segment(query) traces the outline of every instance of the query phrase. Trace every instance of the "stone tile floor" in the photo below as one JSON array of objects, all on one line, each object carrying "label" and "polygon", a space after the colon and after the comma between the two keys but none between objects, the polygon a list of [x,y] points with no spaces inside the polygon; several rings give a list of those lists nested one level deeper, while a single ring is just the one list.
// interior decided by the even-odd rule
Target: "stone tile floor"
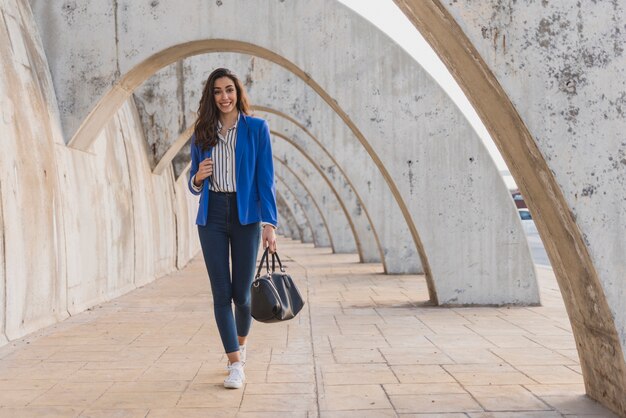
[{"label": "stone tile floor", "polygon": [[394,417],[491,418],[615,417],[609,411],[586,397],[572,334],[556,283],[550,270],[540,270],[543,307],[522,308],[441,308],[428,306],[426,285],[423,276],[384,276],[379,265],[358,263],[356,255],[332,255],[329,251],[281,238],[281,255],[309,302],[297,319],[283,324],[254,324],[250,340],[246,387],[242,390],[227,390],[222,387],[226,361],[213,320],[208,281],[201,257],[194,259],[186,269],[0,348],[0,417],[298,417]]}]

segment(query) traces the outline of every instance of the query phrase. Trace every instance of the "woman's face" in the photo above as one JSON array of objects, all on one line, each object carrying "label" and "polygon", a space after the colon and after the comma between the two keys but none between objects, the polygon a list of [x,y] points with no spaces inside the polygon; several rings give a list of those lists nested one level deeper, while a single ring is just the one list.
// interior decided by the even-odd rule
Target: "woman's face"
[{"label": "woman's face", "polygon": [[222,114],[228,114],[231,112],[236,111],[237,94],[234,82],[228,77],[223,77],[216,79],[213,90],[214,97],[217,107]]}]

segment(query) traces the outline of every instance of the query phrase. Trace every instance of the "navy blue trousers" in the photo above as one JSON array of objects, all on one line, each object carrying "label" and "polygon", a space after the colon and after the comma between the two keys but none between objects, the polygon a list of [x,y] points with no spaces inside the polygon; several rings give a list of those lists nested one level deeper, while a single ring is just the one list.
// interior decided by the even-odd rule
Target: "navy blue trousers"
[{"label": "navy blue trousers", "polygon": [[[251,326],[250,301],[250,289],[255,271],[256,260],[260,239],[260,222],[242,226],[239,220],[237,206],[236,193],[211,192],[209,199],[208,218],[206,226],[197,225],[204,258],[212,289],[215,318],[225,352],[230,353],[239,350],[238,336],[244,337],[248,335]],[[235,308],[233,314],[232,301]]]}]

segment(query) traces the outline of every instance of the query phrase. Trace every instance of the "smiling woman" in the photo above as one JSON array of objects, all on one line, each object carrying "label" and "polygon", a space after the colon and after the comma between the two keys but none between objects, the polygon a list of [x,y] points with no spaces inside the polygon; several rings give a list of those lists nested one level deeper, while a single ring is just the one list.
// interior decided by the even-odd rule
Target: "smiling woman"
[{"label": "smiling woman", "polygon": [[[268,123],[263,120],[249,116],[249,106],[246,93],[237,76],[228,69],[218,68],[209,75],[200,102],[197,120],[191,142],[191,154],[192,158],[189,185],[191,192],[201,197],[196,221],[203,254],[212,289],[215,319],[228,360],[229,375],[223,383],[226,388],[240,388],[245,380],[246,342],[251,325],[250,302],[250,291],[258,249],[260,230],[259,222],[263,223],[262,242],[273,253],[276,249],[275,229],[277,224],[277,212],[274,179],[274,172]],[[233,317],[232,301],[235,305],[235,313]]]}]

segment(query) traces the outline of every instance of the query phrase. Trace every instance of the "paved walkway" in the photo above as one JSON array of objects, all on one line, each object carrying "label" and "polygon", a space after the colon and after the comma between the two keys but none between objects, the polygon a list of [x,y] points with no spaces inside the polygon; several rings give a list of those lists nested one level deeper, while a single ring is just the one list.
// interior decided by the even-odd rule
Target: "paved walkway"
[{"label": "paved walkway", "polygon": [[284,324],[254,324],[246,370],[248,382],[243,390],[223,390],[225,360],[213,320],[208,282],[201,258],[197,258],[183,271],[164,278],[124,296],[0,349],[0,417],[273,417],[395,417],[496,418],[611,417],[615,416],[585,396],[576,350],[560,295],[549,269],[540,271],[544,307],[526,308],[475,308],[447,309],[425,306],[427,291],[423,276],[382,276],[379,266],[358,264],[355,255],[331,255],[329,251],[282,239],[279,244],[290,271],[309,300],[299,318]]}]

